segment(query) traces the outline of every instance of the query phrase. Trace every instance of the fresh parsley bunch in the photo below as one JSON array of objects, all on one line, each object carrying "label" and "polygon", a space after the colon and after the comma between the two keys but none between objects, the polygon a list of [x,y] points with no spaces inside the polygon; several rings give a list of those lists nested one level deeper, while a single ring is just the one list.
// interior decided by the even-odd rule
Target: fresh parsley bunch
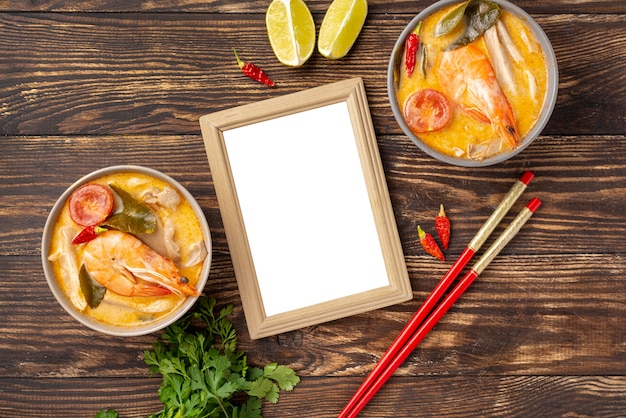
[{"label": "fresh parsley bunch", "polygon": [[221,309],[218,316],[214,315],[216,300],[211,297],[201,296],[196,303],[194,310],[188,313],[175,323],[169,326],[159,340],[153,344],[153,351],[144,351],[144,359],[153,375],[160,374],[163,378],[158,394],[165,408],[149,418],[222,418],[252,418],[261,417],[261,408],[263,399],[273,403],[278,401],[280,390],[292,390],[301,379],[288,367],[273,363],[261,368],[248,366],[246,353],[236,350],[237,337],[233,326],[227,317],[232,314],[233,306],[229,305]]}]

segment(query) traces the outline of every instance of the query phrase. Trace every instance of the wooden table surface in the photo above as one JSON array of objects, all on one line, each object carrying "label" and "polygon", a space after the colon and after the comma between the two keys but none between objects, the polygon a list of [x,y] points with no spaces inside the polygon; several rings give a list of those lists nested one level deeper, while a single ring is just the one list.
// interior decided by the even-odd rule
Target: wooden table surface
[{"label": "wooden table surface", "polygon": [[[386,90],[386,70],[392,46],[404,26],[431,0],[394,1],[370,0],[370,11],[361,35],[348,56],[338,61],[327,61],[316,52],[303,68],[286,68],[275,59],[267,39],[264,21],[268,0],[230,1],[7,0],[0,2],[0,392],[0,417],[92,417],[98,410],[112,407],[123,417],[145,417],[161,407],[156,393],[161,379],[150,376],[141,355],[159,335],[125,338],[101,335],[77,323],[56,302],[42,273],[40,248],[43,225],[56,199],[79,177],[104,166],[135,163],[158,169],[180,181],[199,201],[211,226],[214,249],[208,292],[222,305],[235,304],[233,321],[250,362],[258,366],[274,361],[293,367],[302,380],[293,392],[283,392],[277,405],[264,404],[265,417],[335,417],[449,266],[424,254],[417,239],[416,224],[431,219],[439,203],[444,203],[453,222],[453,238],[447,257],[454,260],[523,170],[537,174],[523,200],[536,195],[545,204],[428,336],[364,410],[362,417],[525,416],[553,417],[626,416],[626,3],[622,0],[515,0],[539,22],[554,45],[560,73],[558,100],[552,118],[537,141],[513,159],[499,165],[469,169],[440,163],[417,149],[400,130],[391,113]],[[412,301],[256,341],[249,338],[198,120],[201,115],[357,76],[364,80],[382,160],[414,294]],[[279,85],[269,89],[242,76],[231,52],[236,47],[241,56],[263,67]],[[318,28],[329,0],[307,0]]]}]

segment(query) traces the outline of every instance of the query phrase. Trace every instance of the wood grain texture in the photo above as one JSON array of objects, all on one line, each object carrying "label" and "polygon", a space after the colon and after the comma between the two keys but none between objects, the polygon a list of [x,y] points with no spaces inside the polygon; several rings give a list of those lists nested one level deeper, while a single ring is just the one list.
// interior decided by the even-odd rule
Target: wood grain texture
[{"label": "wood grain texture", "polygon": [[[303,380],[293,392],[282,393],[278,405],[264,404],[264,417],[334,417],[450,265],[424,255],[417,240],[416,225],[429,223],[443,202],[454,226],[448,260],[457,256],[523,170],[534,170],[536,177],[505,222],[534,195],[545,204],[435,328],[362,413],[362,417],[617,417],[626,415],[626,211],[626,4],[622,1],[516,1],[538,20],[555,47],[560,73],[559,97],[552,119],[535,143],[507,163],[469,170],[440,163],[420,152],[399,130],[388,103],[385,76],[390,51],[403,26],[431,1],[370,1],[370,13],[358,42],[346,59],[330,62],[315,54],[303,68],[285,68],[274,59],[264,30],[265,1],[88,1],[45,0],[0,2],[0,328],[0,417],[91,417],[99,409],[114,407],[122,417],[145,417],[159,409],[159,377],[150,377],[142,356],[158,335],[124,338],[100,335],[78,324],[56,303],[41,269],[41,234],[48,213],[61,193],[82,175],[107,165],[144,164],[174,177],[197,198],[209,222],[213,241],[213,263],[205,292],[234,307],[232,319],[251,365],[279,362],[294,368]],[[382,161],[414,293],[413,301],[254,341],[248,337],[230,255],[198,123],[200,115],[356,76],[364,79]],[[244,59],[259,63],[279,84],[270,90],[241,76],[231,52],[234,46]],[[329,1],[307,0],[318,26]]]},{"label": "wood grain texture", "polygon": [[[267,8],[269,2],[262,0],[245,0],[234,2],[227,0],[176,0],[164,1],[142,0],[93,0],[79,5],[65,0],[6,0],[0,4],[0,11],[7,11],[30,12],[35,11],[77,13],[84,12],[131,12],[154,13],[172,12],[229,13],[263,14]],[[526,0],[511,1],[531,13],[595,13],[599,14],[610,13],[623,13],[626,7],[621,0],[578,0],[574,2],[567,0],[542,1]],[[385,0],[369,0],[369,14],[392,14],[411,13],[416,14],[433,3],[433,0],[402,0],[390,2]],[[330,3],[329,0],[307,0],[306,4],[314,14],[324,13]]]},{"label": "wood grain texture", "polygon": [[[377,134],[401,134],[391,112],[386,92],[386,73],[390,52],[398,36],[413,15],[371,15],[351,53],[345,59],[330,62],[316,53],[305,66],[296,69],[283,66],[274,58],[266,35],[263,15],[221,14],[174,14],[112,13],[103,14],[47,13],[0,14],[0,40],[4,39],[0,67],[4,75],[0,81],[3,98],[0,116],[0,132],[5,135],[194,134],[198,132],[198,118],[204,114],[356,76],[364,79]],[[604,15],[581,15],[567,14],[536,17],[554,45],[559,68],[560,82],[556,108],[544,132],[548,134],[577,135],[601,135],[620,134],[626,118],[626,38],[623,14]],[[278,83],[273,90],[254,83],[240,73],[232,53],[235,46],[244,59],[257,63]]]},{"label": "wood grain texture", "polygon": [[[417,378],[393,377],[379,394],[380,401],[368,405],[360,415],[364,418],[392,416],[408,416],[433,417],[485,416],[496,417],[619,417],[626,413],[626,396],[623,390],[626,380],[622,377],[587,376],[573,377],[545,376],[498,377],[482,376],[459,377],[441,376],[426,376]],[[22,418],[26,416],[80,418],[92,416],[92,411],[113,407],[123,417],[144,417],[159,410],[160,404],[155,395],[158,385],[157,379],[88,378],[84,379],[16,379],[11,381],[9,389],[13,396],[6,396],[9,391],[0,391],[0,412],[4,418]],[[326,378],[306,378],[294,391],[283,394],[278,404],[264,404],[263,416],[267,418],[300,418],[304,416],[331,418],[337,416],[343,405],[339,398],[349,396],[361,381],[353,378],[333,378],[331,385]],[[409,395],[405,387],[410,385],[413,390]],[[40,404],[46,404],[46,410],[41,409]],[[75,404],[81,404],[80,410],[76,410]],[[311,405],[304,410],[303,405]]]}]

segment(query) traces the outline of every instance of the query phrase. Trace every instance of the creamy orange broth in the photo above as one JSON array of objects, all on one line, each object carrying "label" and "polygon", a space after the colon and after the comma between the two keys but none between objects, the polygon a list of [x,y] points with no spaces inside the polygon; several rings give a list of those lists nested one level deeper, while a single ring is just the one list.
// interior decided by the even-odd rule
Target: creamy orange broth
[{"label": "creamy orange broth", "polygon": [[[128,326],[143,325],[155,321],[173,311],[185,301],[186,297],[173,294],[164,296],[152,297],[129,297],[117,295],[111,291],[107,291],[102,303],[92,310],[89,306],[82,312],[102,322],[119,326]],[[168,216],[172,217],[176,226],[175,239],[180,248],[180,261],[175,263],[180,267],[179,273],[188,278],[190,283],[194,286],[198,283],[203,266],[203,262],[190,267],[181,268],[189,258],[189,249],[193,244],[203,240],[203,235],[200,223],[188,201],[177,192],[180,198],[180,203],[174,212],[168,211]],[[165,182],[147,175],[136,173],[117,173],[105,176],[90,182],[108,185],[113,184],[128,192],[139,201],[138,194],[147,189],[157,188],[161,190],[165,188],[176,189]],[[58,218],[55,223],[49,254],[54,254],[59,250],[59,246],[62,240],[60,229],[68,226],[74,229],[73,237],[80,232],[82,228],[73,222],[69,214],[67,201],[63,207]],[[68,285],[63,278],[60,261],[51,261],[55,275],[64,293],[68,294]],[[84,245],[72,245],[76,252],[79,268],[81,263]],[[167,209],[151,207],[160,218]]]},{"label": "creamy orange broth", "polygon": [[[546,60],[539,43],[528,26],[521,20],[501,8],[500,16],[507,28],[517,48],[523,57],[525,65],[522,67],[512,61],[516,84],[521,94],[515,94],[502,86],[505,94],[514,112],[520,136],[523,139],[537,121],[546,97],[547,81],[547,67]],[[425,88],[429,88],[444,91],[436,74],[440,54],[451,42],[459,37],[463,30],[462,25],[449,34],[438,38],[434,36],[435,27],[443,16],[459,4],[455,4],[434,13],[423,21],[419,40],[427,47],[426,78],[422,77],[417,67],[411,78],[407,78],[403,62],[401,68],[399,86],[397,93],[398,104],[402,110],[406,100],[413,92]],[[490,124],[478,120],[454,108],[454,117],[448,126],[436,132],[415,134],[428,146],[444,154],[469,159],[467,152],[469,145],[494,137],[494,131]],[[523,74],[526,69],[531,71],[537,83],[537,93],[535,98],[526,93],[529,89],[527,77]],[[482,36],[472,42],[488,56],[487,48]]]}]

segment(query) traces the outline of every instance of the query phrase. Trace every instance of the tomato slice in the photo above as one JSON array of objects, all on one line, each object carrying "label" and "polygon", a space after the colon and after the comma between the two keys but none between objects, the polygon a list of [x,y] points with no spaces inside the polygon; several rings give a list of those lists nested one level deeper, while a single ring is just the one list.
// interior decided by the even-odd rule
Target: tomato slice
[{"label": "tomato slice", "polygon": [[422,89],[412,94],[406,101],[404,107],[404,117],[411,130],[416,133],[421,133],[437,131],[447,126],[452,118],[453,112],[449,101],[447,97],[439,91],[432,89]]},{"label": "tomato slice", "polygon": [[97,225],[103,222],[111,213],[113,209],[114,201],[113,193],[107,186],[95,183],[87,183],[74,191],[70,196],[68,205],[71,219],[79,225],[85,227]]}]

